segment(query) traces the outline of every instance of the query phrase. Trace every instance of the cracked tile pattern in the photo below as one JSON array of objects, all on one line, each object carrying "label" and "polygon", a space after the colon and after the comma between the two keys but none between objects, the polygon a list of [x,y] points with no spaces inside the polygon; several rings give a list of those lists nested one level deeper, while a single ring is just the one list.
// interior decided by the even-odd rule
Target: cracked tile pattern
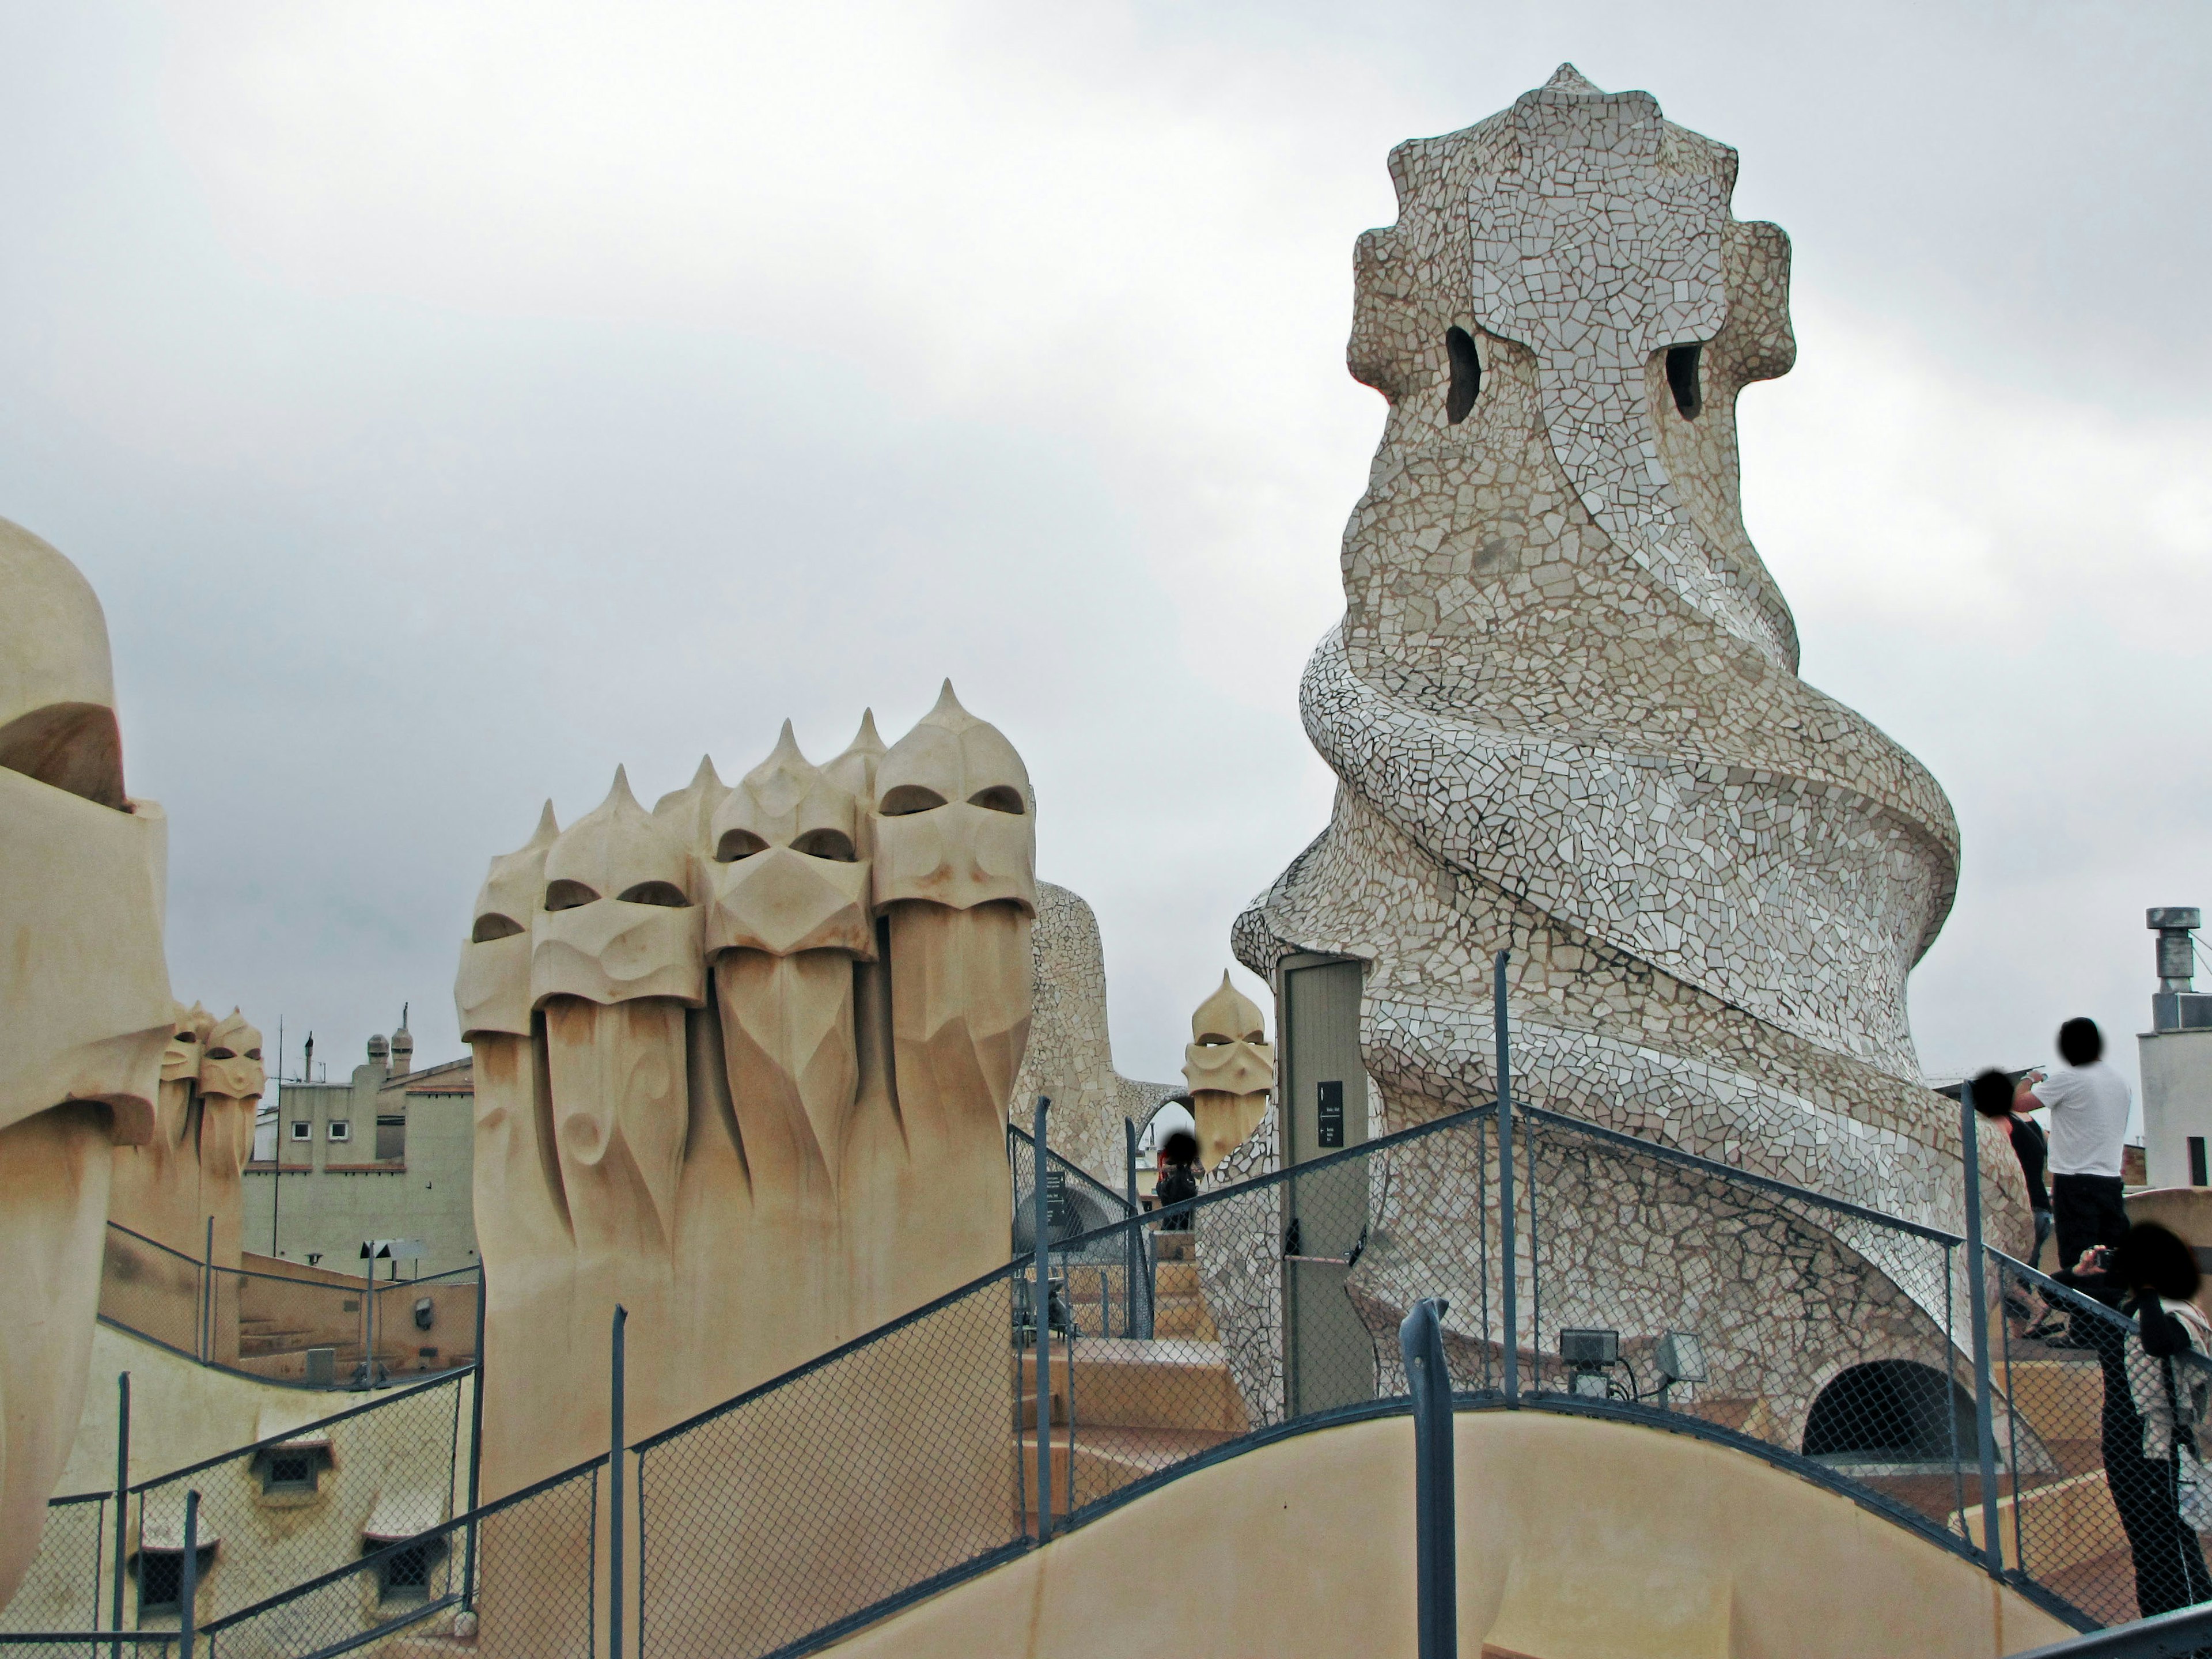
[{"label": "cracked tile pattern", "polygon": [[[1263,975],[1291,951],[1346,952],[1369,963],[1361,1034],[1382,1133],[1488,1097],[1492,1091],[1490,959],[1509,948],[1518,1098],[1942,1228],[1962,1224],[1955,1108],[1923,1086],[1905,1013],[1905,979],[1948,914],[1959,843],[1948,802],[1923,767],[1868,721],[1797,678],[1795,626],[1741,523],[1734,404],[1741,387],[1791,366],[1786,237],[1729,215],[1735,152],[1663,119],[1649,94],[1603,94],[1566,65],[1549,83],[1475,126],[1394,151],[1399,221],[1358,239],[1350,369],[1389,400],[1385,432],[1343,541],[1346,615],[1315,652],[1301,688],[1305,728],[1340,781],[1329,827],[1237,921],[1238,958]],[[2016,1168],[1989,1145],[1982,1159],[1991,1242],[2022,1245],[2028,1219]]]},{"label": "cracked tile pattern", "polygon": [[1099,927],[1089,903],[1068,890],[1040,881],[1036,915],[1031,930],[1033,1009],[1027,1046],[1008,1108],[1012,1123],[1027,1130],[1039,1093],[1053,1099],[1048,1133],[1050,1148],[1118,1192],[1127,1178],[1123,1118],[1133,1119],[1141,1128],[1161,1103],[1182,1093],[1182,1085],[1144,1082],[1120,1076],[1113,1064],[1108,1026],[1107,988]]}]

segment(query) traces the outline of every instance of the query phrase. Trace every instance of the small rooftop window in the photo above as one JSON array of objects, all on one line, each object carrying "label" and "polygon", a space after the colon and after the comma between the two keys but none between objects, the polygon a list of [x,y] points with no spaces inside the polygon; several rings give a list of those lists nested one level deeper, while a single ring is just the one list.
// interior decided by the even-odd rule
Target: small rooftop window
[{"label": "small rooftop window", "polygon": [[350,1122],[346,1120],[333,1120],[327,1126],[327,1137],[330,1142],[336,1143],[350,1141]]},{"label": "small rooftop window", "polygon": [[[181,1614],[183,1552],[181,1547],[167,1548],[149,1546],[140,1548],[135,1562],[138,1594],[138,1611],[142,1622],[147,1616],[176,1616]],[[209,1542],[198,1547],[196,1568],[198,1582],[204,1584],[213,1564],[217,1546]]]}]

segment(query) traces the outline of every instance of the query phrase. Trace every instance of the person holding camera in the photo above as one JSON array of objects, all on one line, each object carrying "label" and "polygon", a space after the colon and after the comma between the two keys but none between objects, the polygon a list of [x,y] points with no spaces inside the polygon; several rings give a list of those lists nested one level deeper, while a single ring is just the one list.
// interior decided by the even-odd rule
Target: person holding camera
[{"label": "person holding camera", "polygon": [[2181,1515],[2182,1452],[2198,1457],[2208,1383],[2200,1359],[2212,1350],[2212,1326],[2193,1303],[2201,1279],[2192,1249],[2172,1232],[2152,1222],[2128,1228],[2117,1243],[2085,1249],[2067,1279],[2084,1291],[2120,1304],[2136,1325],[2078,1312],[2073,1322],[2081,1346],[2095,1350],[2105,1380],[2101,1437],[2106,1486],[2128,1538],[2135,1572],[2139,1613],[2145,1617],[2212,1600],[2212,1583],[2197,1534]]},{"label": "person holding camera", "polygon": [[2057,1046],[2064,1064],[2046,1077],[2032,1072],[2020,1080],[2013,1109],[2015,1115],[2049,1109],[2048,1164],[2059,1263],[2075,1264],[2092,1247],[2117,1245],[2128,1236],[2129,1225],[2123,1194],[2122,1149],[2131,1107],[2131,1092],[2124,1079],[2103,1060],[2104,1042],[2099,1027],[2087,1018],[2067,1019],[2057,1032]]}]

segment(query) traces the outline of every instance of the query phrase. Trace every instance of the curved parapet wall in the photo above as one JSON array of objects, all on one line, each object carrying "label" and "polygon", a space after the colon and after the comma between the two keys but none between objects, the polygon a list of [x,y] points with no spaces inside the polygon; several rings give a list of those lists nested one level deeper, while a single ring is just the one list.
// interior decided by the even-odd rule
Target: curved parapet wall
[{"label": "curved parapet wall", "polygon": [[[1342,547],[1347,612],[1309,664],[1301,698],[1308,733],[1341,780],[1330,827],[1238,921],[1237,954],[1263,975],[1291,951],[1341,952],[1368,962],[1362,1047],[1391,1128],[1490,1092],[1492,956],[1510,949],[1519,1092],[1540,1103],[1940,1226],[1960,1218],[1955,1121],[1920,1081],[1905,1012],[1905,981],[1950,908],[1959,838],[1946,799],[1924,768],[1863,718],[1799,680],[1795,625],[1741,523],[1734,410],[1741,388],[1790,367],[1787,238],[1730,216],[1735,152],[1665,120],[1647,93],[1604,94],[1569,67],[1487,121],[1393,152],[1400,220],[1359,239],[1351,372],[1389,399],[1387,428]],[[2025,1222],[2015,1171],[1990,1155],[1996,1240]]]},{"label": "curved parapet wall", "polygon": [[[1459,1651],[1489,1654],[1796,1654],[1803,1658],[1905,1652],[1948,1659],[2016,1652],[2072,1634],[2009,1586],[1993,1585],[1978,1565],[1744,1452],[1645,1427],[1525,1411],[1457,1416],[1454,1477],[1462,1513],[1456,1569]],[[1416,1650],[1413,1436],[1408,1418],[1395,1416],[1293,1437],[1189,1474],[1039,1549],[876,1624],[828,1651],[855,1659],[1006,1653],[1053,1659],[1166,1650],[1206,1659],[1233,1654],[1310,1656]],[[1172,1564],[1129,1594],[1133,1562]]]}]

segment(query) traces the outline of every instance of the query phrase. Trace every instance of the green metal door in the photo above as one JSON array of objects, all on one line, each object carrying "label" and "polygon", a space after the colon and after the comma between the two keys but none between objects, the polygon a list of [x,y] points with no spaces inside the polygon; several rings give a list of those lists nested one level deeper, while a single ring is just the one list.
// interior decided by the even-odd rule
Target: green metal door
[{"label": "green metal door", "polygon": [[[1346,1281],[1368,1223],[1368,1176],[1364,1159],[1354,1159],[1308,1176],[1295,1176],[1282,1185],[1286,1383],[1290,1412],[1296,1415],[1373,1399],[1376,1386],[1372,1340],[1346,1294]],[[1304,955],[1285,960],[1279,975],[1278,1032],[1282,1046],[1285,1164],[1294,1168],[1367,1140],[1370,1108],[1358,1039],[1364,964],[1353,959]]]}]

